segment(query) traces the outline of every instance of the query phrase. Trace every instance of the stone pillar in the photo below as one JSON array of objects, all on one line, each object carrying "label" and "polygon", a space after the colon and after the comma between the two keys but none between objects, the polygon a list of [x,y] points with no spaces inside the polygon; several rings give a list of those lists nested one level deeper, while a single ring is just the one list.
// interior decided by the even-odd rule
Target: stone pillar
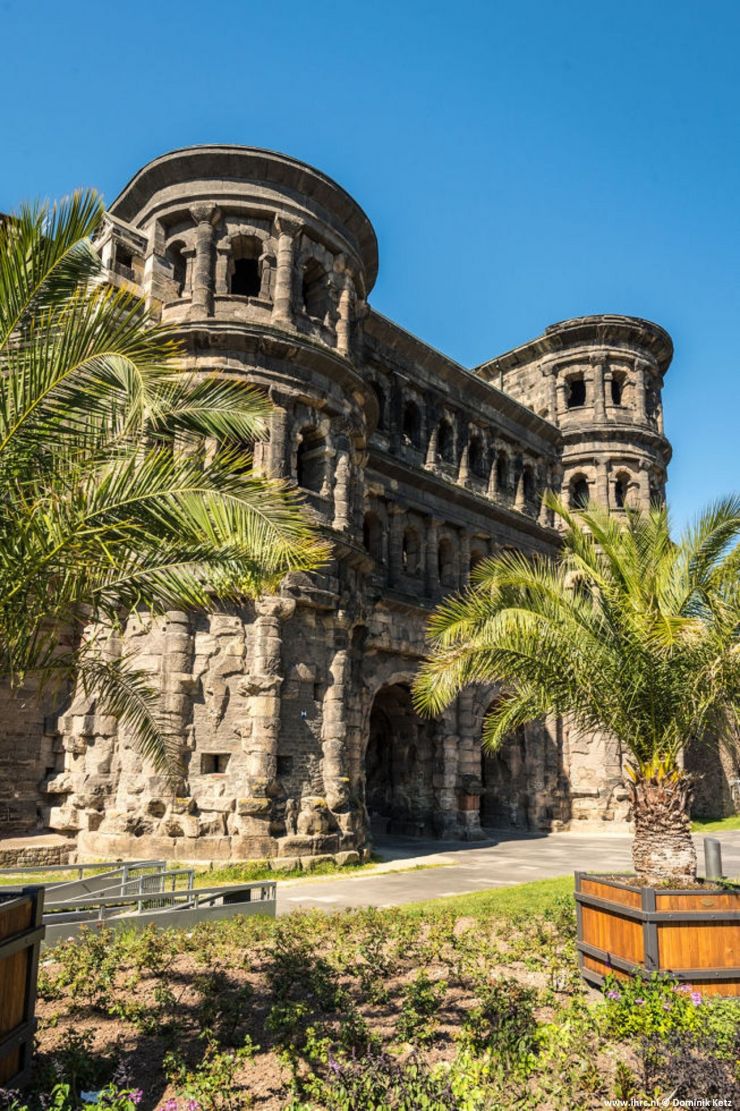
[{"label": "stone pillar", "polygon": [[593,365],[594,389],[594,417],[597,421],[606,422],[605,376],[605,368],[602,361],[596,361]]},{"label": "stone pillar", "polygon": [[495,498],[499,496],[501,492],[499,489],[497,465],[499,450],[498,445],[494,445],[494,449],[492,453],[492,458],[487,487],[487,493],[489,497]]},{"label": "stone pillar", "polygon": [[558,415],[566,413],[567,409],[567,404],[566,400],[567,394],[567,382],[563,379],[558,379],[556,385],[556,391],[557,397],[556,408]]},{"label": "stone pillar", "polygon": [[300,223],[284,216],[277,216],[275,222],[276,232],[278,237],[275,279],[273,298],[272,323],[279,326],[288,326],[293,324],[293,308],[292,301],[295,246],[297,237],[301,229]]},{"label": "stone pillar", "polygon": [[595,469],[595,499],[598,504],[605,509],[609,509],[608,465],[607,461],[602,459],[597,459],[594,461]]},{"label": "stone pillar", "polygon": [[214,240],[215,234],[214,226],[220,217],[220,210],[212,205],[205,203],[194,205],[190,212],[196,224],[195,235],[195,255],[192,272],[191,312],[193,316],[212,316],[215,278]]},{"label": "stone pillar", "polygon": [[482,780],[481,775],[482,759],[480,729],[475,729],[475,716],[473,707],[474,691],[467,687],[458,697],[458,726],[459,736],[458,759],[458,820],[460,831],[466,839],[474,840],[483,838],[480,822],[480,799],[482,791]]},{"label": "stone pillar", "polygon": [[634,366],[635,398],[634,412],[636,421],[643,423],[647,422],[646,401],[645,364],[636,358]]},{"label": "stone pillar", "polygon": [[459,543],[459,586],[461,590],[465,588],[468,582],[470,567],[470,535],[466,529],[461,529]]},{"label": "stone pillar", "polygon": [[393,586],[398,586],[402,578],[403,571],[402,564],[403,533],[405,517],[405,511],[399,506],[395,504],[389,507],[390,525],[389,552],[389,583]]},{"label": "stone pillar", "polygon": [[457,701],[442,713],[436,722],[435,735],[435,769],[433,775],[433,786],[435,806],[435,814],[434,818],[437,835],[443,837],[456,837],[459,831],[457,787],[458,783],[458,756],[459,738],[457,730]]},{"label": "stone pillar", "polygon": [[558,422],[558,402],[557,381],[554,368],[550,368],[548,372],[548,390],[550,413],[550,420],[557,425]]},{"label": "stone pillar", "polygon": [[168,748],[184,774],[184,752],[190,745],[189,727],[192,714],[192,701],[190,696],[193,682],[193,641],[188,614],[182,611],[168,611],[165,615],[162,660],[162,690],[161,703]]},{"label": "stone pillar", "polygon": [[334,460],[334,506],[333,529],[345,532],[351,527],[351,456],[349,443],[346,437],[342,436],[339,441]]},{"label": "stone pillar", "polygon": [[351,353],[351,312],[353,292],[353,285],[351,275],[345,271],[340,289],[338,305],[338,317],[336,325],[337,349],[342,356],[349,357]]},{"label": "stone pillar", "polygon": [[463,449],[461,456],[458,475],[458,481],[460,484],[464,484],[468,481],[470,472],[469,465],[470,442],[468,440]]},{"label": "stone pillar", "polygon": [[550,478],[548,468],[543,465],[538,471],[538,495],[540,499],[538,518],[538,523],[544,527],[550,527],[551,522],[552,512],[545,504],[545,495],[551,486]]},{"label": "stone pillar", "polygon": [[249,699],[249,710],[245,724],[243,744],[246,754],[250,797],[240,801],[240,814],[268,820],[271,812],[271,800],[277,785],[277,759],[280,724],[282,673],[282,645],[281,622],[288,620],[294,613],[296,604],[294,599],[271,596],[259,600],[255,606],[256,617],[253,628],[252,658],[250,672],[242,686]]},{"label": "stone pillar", "polygon": [[514,499],[514,508],[518,511],[523,513],[526,507],[524,477],[524,466],[522,466],[516,479]]},{"label": "stone pillar", "polygon": [[439,425],[436,423],[430,434],[425,461],[425,467],[432,468],[436,465],[439,429]]},{"label": "stone pillar", "polygon": [[270,418],[270,434],[267,454],[270,477],[281,478],[290,477],[290,423],[291,415],[286,403],[288,399],[277,391],[271,389],[269,395],[273,408]]},{"label": "stone pillar", "polygon": [[439,529],[442,522],[437,518],[429,517],[427,525],[426,546],[427,550],[426,557],[426,583],[427,593],[432,597],[438,596],[440,590],[439,567]]},{"label": "stone pillar", "polygon": [[638,474],[639,493],[638,498],[638,508],[643,511],[650,508],[650,482],[648,466],[643,460],[640,466]]},{"label": "stone pillar", "polygon": [[321,742],[322,746],[322,774],[325,796],[329,809],[335,813],[346,809],[350,796],[350,781],[347,765],[347,743],[348,737],[347,708],[351,670],[350,655],[346,631],[341,629],[336,632],[335,649],[329,668],[331,682],[326,691],[323,702]]}]

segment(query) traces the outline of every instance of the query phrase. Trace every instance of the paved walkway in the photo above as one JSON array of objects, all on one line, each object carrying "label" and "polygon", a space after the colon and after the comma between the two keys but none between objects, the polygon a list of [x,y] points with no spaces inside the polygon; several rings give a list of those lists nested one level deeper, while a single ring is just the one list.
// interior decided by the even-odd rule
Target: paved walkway
[{"label": "paved walkway", "polygon": [[[627,835],[596,835],[574,833],[502,835],[496,841],[471,843],[423,841],[402,838],[378,842],[376,851],[385,861],[377,872],[356,875],[278,882],[278,914],[300,909],[334,910],[366,906],[387,907],[421,900],[468,893],[572,873],[576,870],[627,870],[630,866],[631,838]],[[740,830],[721,834],[724,872],[729,876],[740,876]],[[701,872],[703,867],[702,837],[695,837]],[[416,865],[434,865],[415,871],[401,871]]]}]

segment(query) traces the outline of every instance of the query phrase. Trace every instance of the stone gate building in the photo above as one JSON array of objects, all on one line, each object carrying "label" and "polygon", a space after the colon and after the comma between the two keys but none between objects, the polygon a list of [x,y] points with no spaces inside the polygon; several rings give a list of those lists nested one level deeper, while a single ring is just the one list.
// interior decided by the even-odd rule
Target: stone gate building
[{"label": "stone gate building", "polygon": [[[274,406],[270,438],[257,452],[257,467],[297,482],[334,544],[334,558],[319,576],[289,575],[279,593],[235,612],[198,615],[174,612],[153,623],[132,617],[122,640],[157,677],[170,731],[185,754],[186,780],[177,798],[138,758],[117,724],[78,697],[60,719],[46,720],[44,740],[31,703],[2,755],[16,757],[8,808],[15,807],[16,828],[38,824],[75,836],[83,856],[159,854],[184,859],[279,858],[363,852],[373,830],[475,839],[486,826],[549,829],[625,819],[620,751],[600,736],[578,736],[554,720],[522,730],[493,758],[481,756],[481,722],[497,691],[471,688],[435,722],[421,721],[412,710],[409,688],[424,650],[424,623],[444,593],[463,588],[476,561],[504,547],[552,554],[559,540],[541,496],[549,486],[577,505],[591,497],[616,511],[663,498],[670,448],[663,432],[661,393],[673,346],[664,329],[641,319],[607,315],[565,320],[524,345],[468,370],[373,310],[368,303],[378,269],[377,239],[366,214],[346,192],[319,171],[278,153],[233,146],[203,146],[165,154],[139,171],[111,205],[98,246],[111,281],[141,293],[155,317],[176,325],[192,367],[241,374],[266,391]],[[18,738],[29,756],[18,771]]]}]

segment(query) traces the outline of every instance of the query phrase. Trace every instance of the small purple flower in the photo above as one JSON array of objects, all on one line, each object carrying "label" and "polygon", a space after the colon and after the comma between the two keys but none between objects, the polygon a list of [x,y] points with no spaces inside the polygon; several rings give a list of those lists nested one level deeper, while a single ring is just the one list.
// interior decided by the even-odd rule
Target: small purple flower
[{"label": "small purple flower", "polygon": [[178,1111],[178,1100],[175,1098],[169,1098],[163,1106],[162,1111]]},{"label": "small purple flower", "polygon": [[691,989],[690,985],[684,984],[676,986],[675,990],[682,993],[690,993],[692,989]]},{"label": "small purple flower", "polygon": [[615,990],[609,990],[607,993],[607,998],[615,1001],[619,1001],[621,999],[621,995],[619,991]]},{"label": "small purple flower", "polygon": [[186,1111],[201,1111],[201,1105],[199,1101],[195,1099],[189,1099],[186,1107]]},{"label": "small purple flower", "polygon": [[337,1076],[340,1072],[340,1067],[337,1061],[333,1057],[329,1057],[328,1063],[329,1067]]},{"label": "small purple flower", "polygon": [[142,1089],[138,1088],[136,1089],[132,1089],[129,1095],[130,1100],[136,1105],[141,1103],[144,1097],[144,1093]]},{"label": "small purple flower", "polygon": [[692,991],[690,995],[691,1002],[696,1006],[700,1005],[702,1002],[702,995],[697,991]]},{"label": "small purple flower", "polygon": [[644,1005],[645,1001],[644,998],[638,997],[634,999],[634,1001],[636,1005],[640,1006]]}]

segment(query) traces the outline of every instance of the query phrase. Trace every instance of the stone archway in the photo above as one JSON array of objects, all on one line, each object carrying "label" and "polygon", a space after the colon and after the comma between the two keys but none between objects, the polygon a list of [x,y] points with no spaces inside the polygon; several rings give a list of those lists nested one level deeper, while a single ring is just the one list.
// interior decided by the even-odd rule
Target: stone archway
[{"label": "stone archway", "polygon": [[370,715],[368,740],[364,763],[365,797],[371,831],[376,834],[390,833],[411,836],[431,835],[434,830],[434,723],[424,721],[414,712],[409,686],[403,683],[393,683],[382,687],[375,695]]},{"label": "stone archway", "polygon": [[519,729],[505,740],[496,754],[482,753],[481,775],[482,781],[481,810],[481,826],[496,829],[528,829],[530,824],[530,792],[532,787],[528,769],[526,737],[524,729]]}]

